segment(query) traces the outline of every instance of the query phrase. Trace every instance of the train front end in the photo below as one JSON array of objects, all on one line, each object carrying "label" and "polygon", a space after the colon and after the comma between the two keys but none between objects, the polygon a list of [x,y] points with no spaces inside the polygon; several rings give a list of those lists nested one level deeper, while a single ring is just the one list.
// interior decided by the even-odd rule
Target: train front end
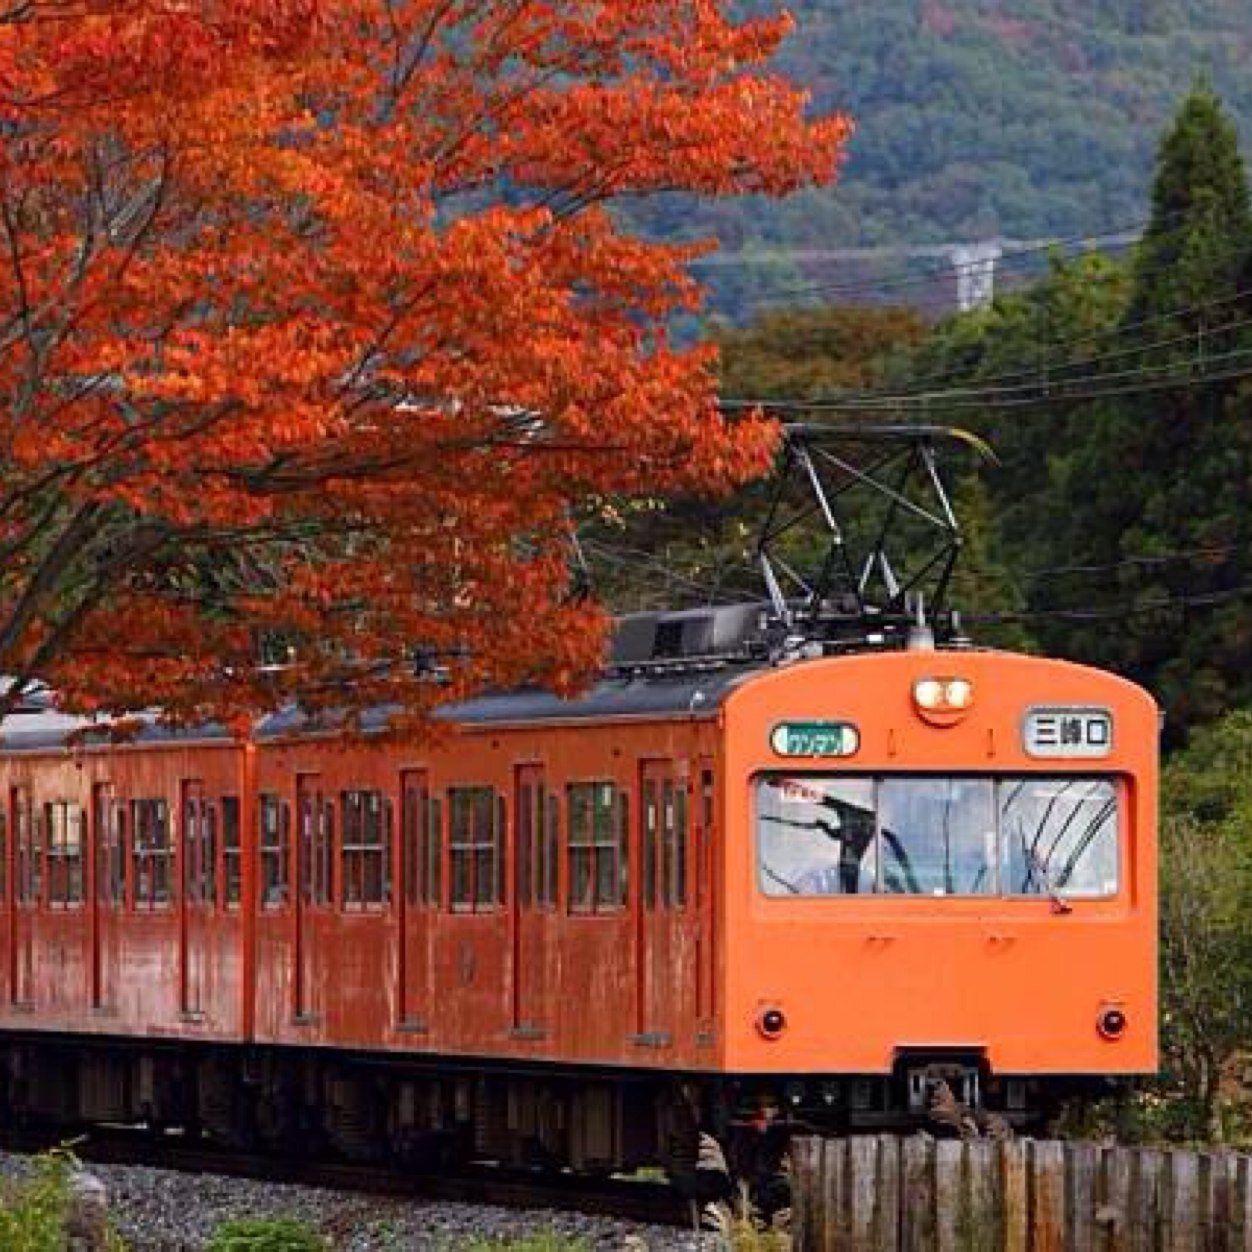
[{"label": "train front end", "polygon": [[808,1122],[849,1129],[967,1120],[969,1131],[989,1115],[1024,1124],[1055,1109],[1060,1098],[1157,1067],[1156,906],[1157,709],[1147,693],[1116,676],[1065,662],[997,652],[921,650],[822,659],[776,669],[743,684],[726,702],[725,1065],[742,1079],[741,1096]]}]

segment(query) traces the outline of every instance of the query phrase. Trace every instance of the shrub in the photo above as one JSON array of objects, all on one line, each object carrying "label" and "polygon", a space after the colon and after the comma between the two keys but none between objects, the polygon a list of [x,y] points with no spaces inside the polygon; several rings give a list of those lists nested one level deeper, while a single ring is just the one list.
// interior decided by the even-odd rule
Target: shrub
[{"label": "shrub", "polygon": [[320,1234],[303,1222],[288,1218],[268,1218],[264,1219],[233,1219],[220,1224],[215,1230],[207,1246],[206,1252],[326,1252],[328,1245]]},{"label": "shrub", "polygon": [[[0,1180],[0,1248],[8,1252],[62,1252],[66,1244],[66,1223],[71,1203],[71,1183],[80,1163],[69,1149],[60,1148],[45,1153],[34,1160],[30,1172],[18,1177]],[[106,1247],[120,1252],[124,1245],[115,1233],[106,1233]]]}]

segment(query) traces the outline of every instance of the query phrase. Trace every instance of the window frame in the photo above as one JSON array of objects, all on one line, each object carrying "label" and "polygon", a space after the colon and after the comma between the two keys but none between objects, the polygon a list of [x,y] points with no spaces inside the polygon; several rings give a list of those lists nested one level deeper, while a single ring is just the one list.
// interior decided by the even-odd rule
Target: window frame
[{"label": "window frame", "polygon": [[[458,784],[446,788],[448,865],[448,908],[452,913],[469,914],[493,913],[501,910],[504,904],[503,857],[503,798],[491,784]],[[490,867],[490,874],[485,876],[480,872],[484,860]],[[489,816],[486,825],[479,821],[484,810]],[[468,815],[468,826],[460,819]],[[486,890],[481,889],[484,879],[487,884]]]},{"label": "window frame", "polygon": [[[1129,792],[1125,774],[1107,771],[1078,770],[1070,771],[1036,770],[926,772],[810,771],[791,769],[769,769],[756,772],[750,776],[753,877],[758,896],[768,900],[797,901],[916,901],[955,900],[975,902],[1036,902],[1054,897],[1069,903],[1110,904],[1124,895],[1129,886],[1125,876],[1130,865],[1126,850]],[[759,799],[761,783],[770,778],[810,778],[822,781],[867,781],[872,784],[875,822],[874,843],[875,871],[872,891],[789,893],[768,890],[764,879]],[[985,781],[991,783],[991,805],[995,827],[995,848],[991,865],[993,888],[984,892],[895,892],[883,890],[881,835],[882,831],[880,789],[884,781],[931,780]],[[1108,893],[1075,892],[1054,883],[1055,891],[1041,882],[1038,892],[1004,891],[1003,878],[1006,843],[1002,827],[1001,786],[1033,780],[1107,783],[1115,802],[1112,817],[1114,826],[1113,843],[1116,859],[1116,887]]]},{"label": "window frame", "polygon": [[[82,908],[85,901],[86,875],[86,824],[84,812],[75,800],[51,800],[43,804],[45,873],[44,880],[45,904],[48,909],[56,911],[74,911]],[[76,828],[75,846],[71,851],[69,835],[72,828]]]},{"label": "window frame", "polygon": [[381,788],[349,787],[339,791],[339,881],[338,906],[345,913],[380,912],[390,906],[392,891],[391,879],[392,807],[389,795]]},{"label": "window frame", "polygon": [[[566,912],[574,916],[598,916],[620,914],[629,908],[629,793],[612,778],[567,781],[565,791]],[[579,869],[585,856],[588,874]],[[602,874],[603,862],[609,863],[609,873]],[[601,892],[606,882],[613,884],[608,892]],[[583,877],[586,883],[585,891],[580,881]]]},{"label": "window frame", "polygon": [[[164,912],[173,908],[176,895],[174,876],[175,863],[170,802],[163,796],[129,797],[127,806],[128,822],[129,903],[131,911],[145,913]],[[146,881],[146,886],[142,893],[140,887]]]},{"label": "window frame", "polygon": [[262,912],[279,912],[289,907],[291,895],[290,832],[290,808],[283,794],[273,791],[257,792],[256,816],[257,834],[257,909]]},{"label": "window frame", "polygon": [[221,891],[222,907],[228,911],[238,910],[242,906],[243,882],[242,810],[240,798],[237,794],[225,793],[219,797],[217,806],[220,814],[219,830],[222,862]]}]

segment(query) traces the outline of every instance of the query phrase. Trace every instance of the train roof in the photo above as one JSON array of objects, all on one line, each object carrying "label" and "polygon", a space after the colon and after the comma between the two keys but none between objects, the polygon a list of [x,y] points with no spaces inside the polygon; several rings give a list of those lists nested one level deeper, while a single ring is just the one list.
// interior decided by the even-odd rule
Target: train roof
[{"label": "train roof", "polygon": [[[537,689],[492,693],[438,708],[436,718],[468,727],[496,725],[712,715],[735,688],[780,659],[767,649],[762,622],[766,606],[758,602],[675,611],[631,614],[618,619],[603,676],[583,692],[568,699]],[[46,751],[75,745],[96,749],[110,744],[109,731],[90,718],[58,711],[53,694],[39,687],[0,723],[0,752]],[[164,726],[156,709],[130,719],[137,727],[125,742],[146,745],[232,741],[232,731],[217,723],[188,729]],[[330,734],[342,727],[333,714],[312,715],[294,705],[257,719],[252,738],[262,742],[304,735]],[[383,706],[361,714],[357,729],[366,734],[384,730],[395,709]]]},{"label": "train roof", "polygon": [[[603,680],[576,697],[567,700],[539,690],[487,695],[438,709],[435,717],[466,726],[711,714],[749,671],[741,670],[699,674],[626,676]],[[92,719],[51,709],[13,713],[0,722],[0,752],[48,751],[76,744],[87,749],[109,746],[110,738]],[[162,726],[155,713],[140,714],[138,730],[123,741],[131,744],[148,745],[231,741],[231,731],[217,723],[188,729]],[[254,739],[264,741],[333,730],[333,723],[312,717],[293,707],[264,717],[255,724]],[[384,729],[389,711],[379,709],[366,711],[359,728],[367,733]]]}]

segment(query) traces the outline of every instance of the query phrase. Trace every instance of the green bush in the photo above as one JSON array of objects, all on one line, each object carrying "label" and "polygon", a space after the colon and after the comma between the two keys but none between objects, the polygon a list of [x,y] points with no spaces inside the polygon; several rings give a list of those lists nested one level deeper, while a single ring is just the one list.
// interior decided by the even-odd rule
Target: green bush
[{"label": "green bush", "polygon": [[234,1219],[226,1221],[216,1228],[207,1246],[207,1252],[326,1252],[328,1245],[321,1235],[304,1223],[290,1218]]},{"label": "green bush", "polygon": [[453,1245],[454,1252],[587,1252],[588,1245],[584,1240],[563,1235],[553,1231],[546,1231],[513,1238],[476,1238]]},{"label": "green bush", "polygon": [[[22,1176],[0,1180],[0,1248],[7,1252],[63,1252],[66,1240],[65,1223],[69,1211],[71,1181],[79,1164],[73,1153],[65,1149],[56,1149],[37,1157],[30,1172]],[[111,1231],[108,1235],[108,1247],[120,1252],[124,1245]]]}]

